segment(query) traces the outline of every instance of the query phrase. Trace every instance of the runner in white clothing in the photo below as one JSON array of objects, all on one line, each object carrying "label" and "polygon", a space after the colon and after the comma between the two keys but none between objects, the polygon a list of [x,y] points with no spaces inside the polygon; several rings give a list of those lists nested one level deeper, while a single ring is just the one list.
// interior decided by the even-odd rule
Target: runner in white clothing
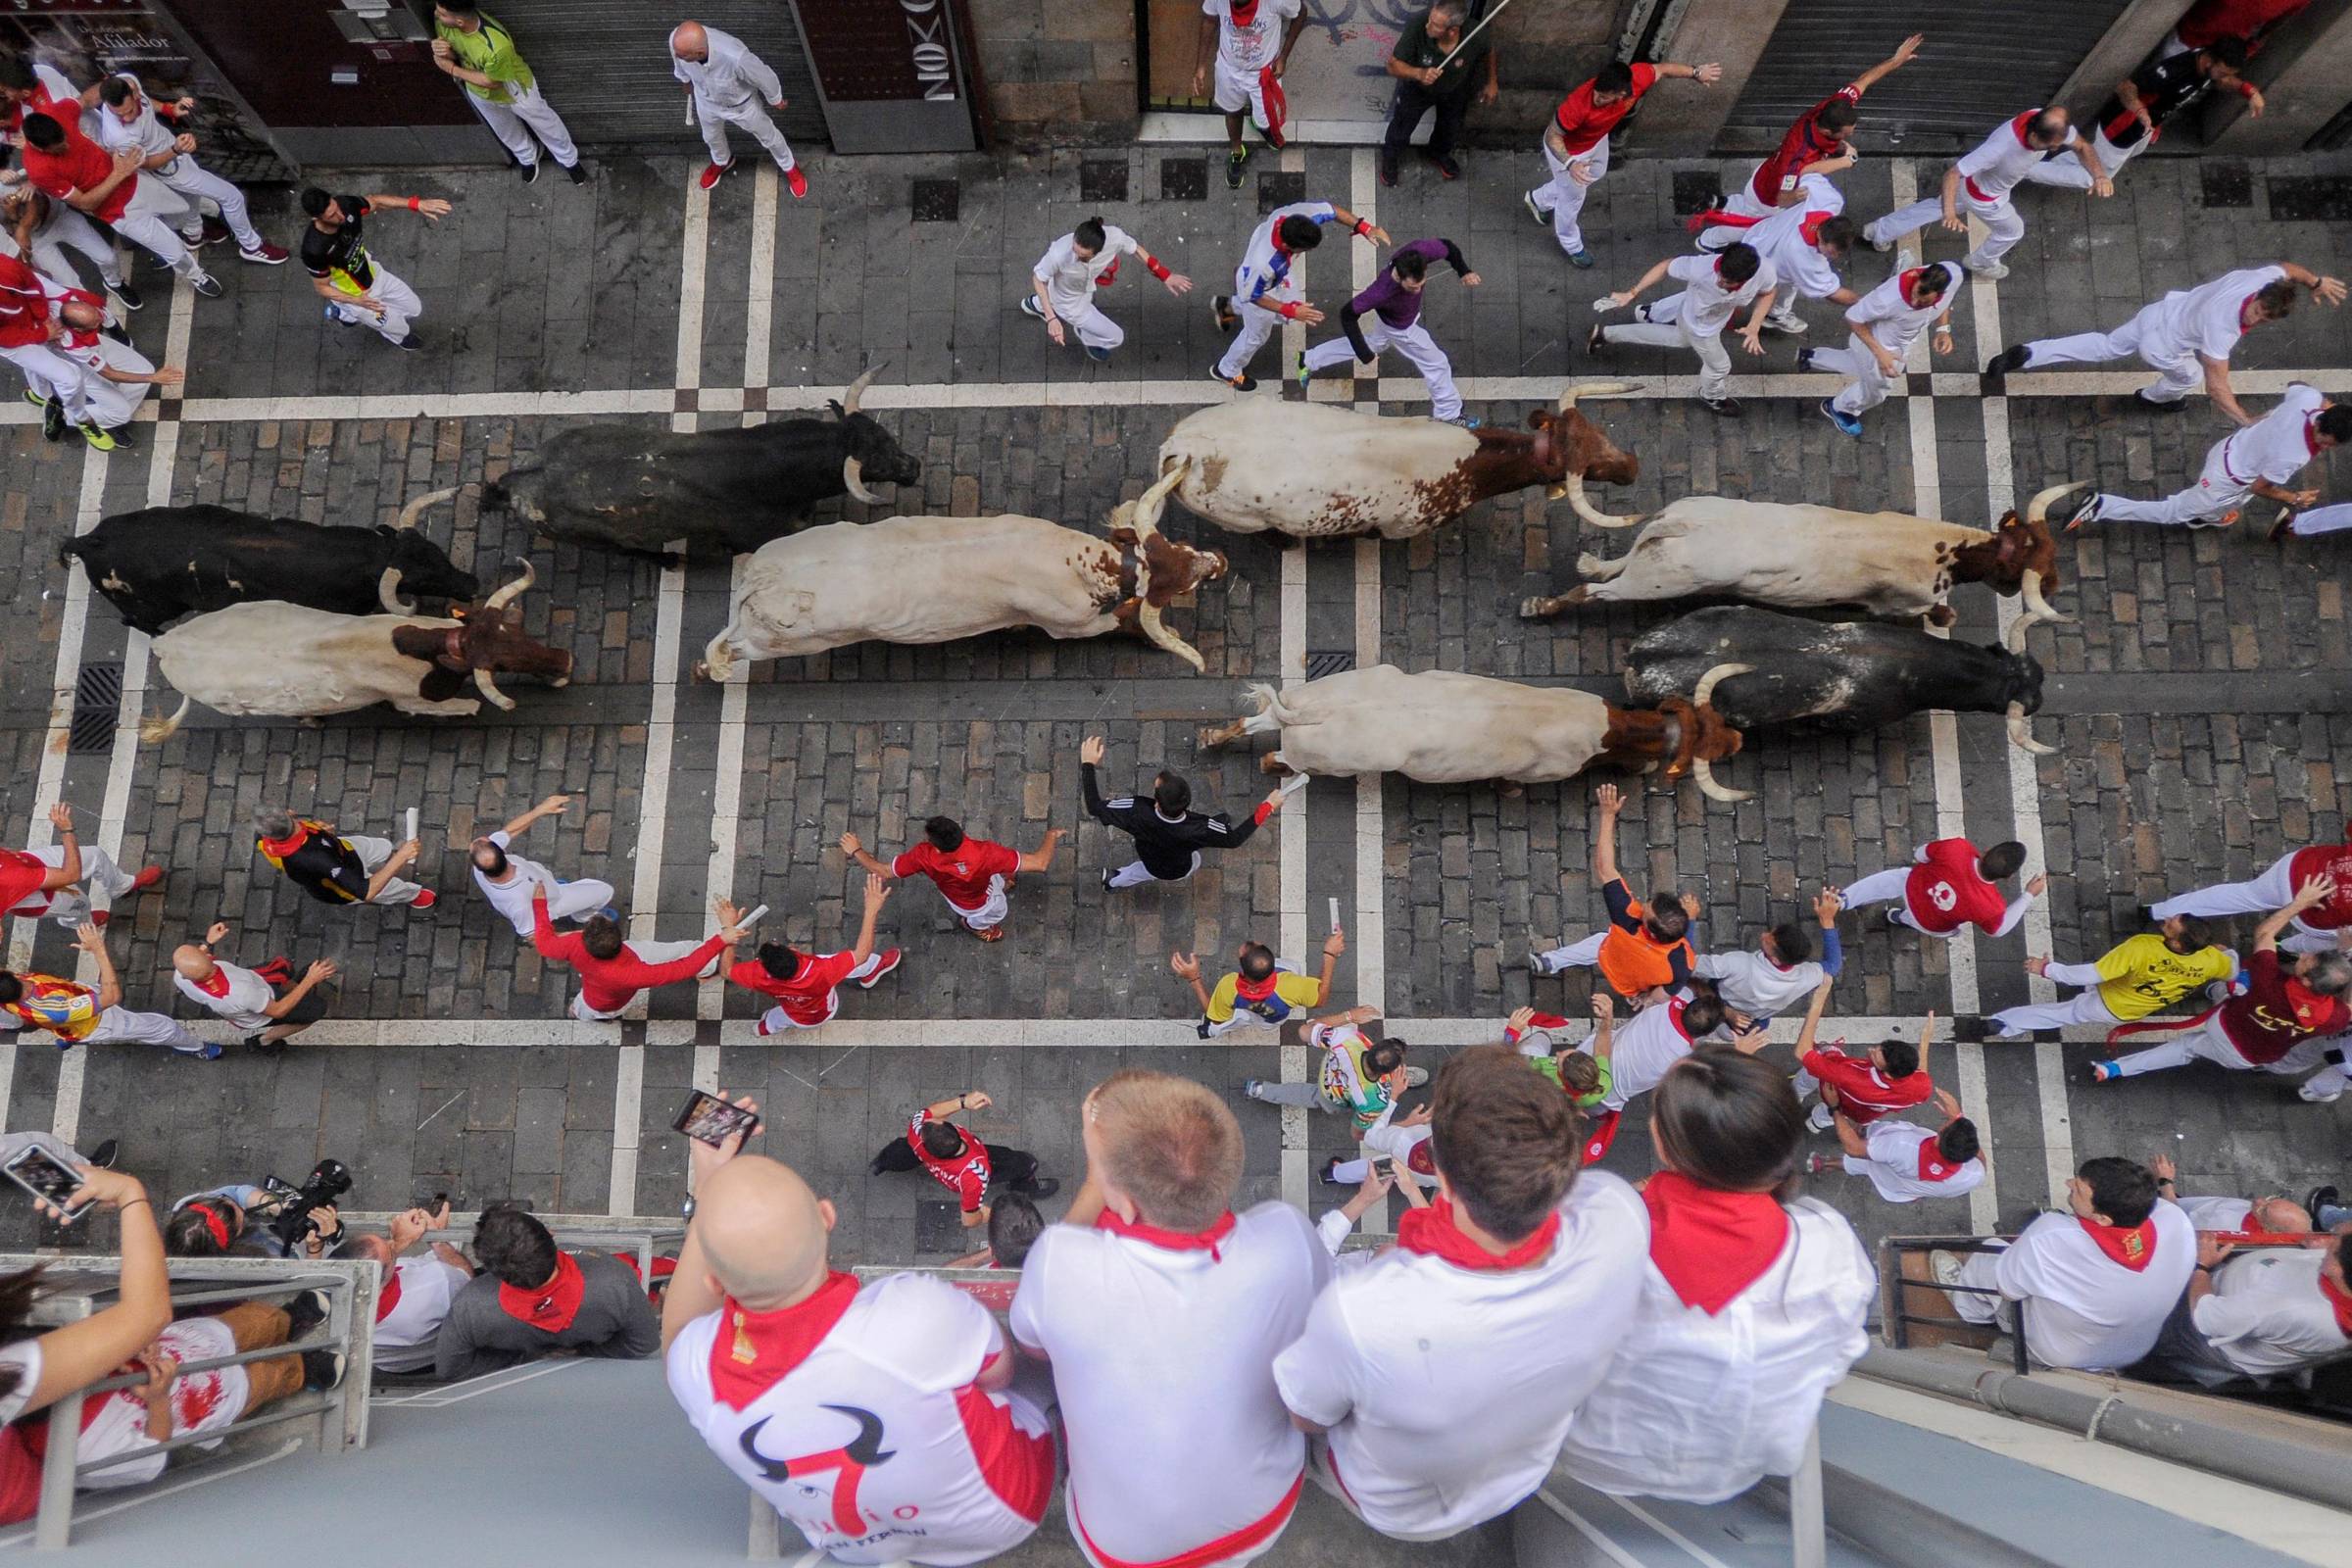
[{"label": "runner in white clothing", "polygon": [[1811,904],[1820,934],[1821,957],[1813,958],[1813,938],[1801,922],[1790,919],[1762,933],[1755,950],[1700,955],[1691,965],[1692,976],[1712,983],[1726,1012],[1725,1028],[1762,1025],[1810,999],[1823,983],[1841,973],[1843,954],[1836,920],[1842,906],[1838,890],[1823,886]]},{"label": "runner in white clothing", "polygon": [[1825,369],[1850,377],[1848,384],[1821,405],[1821,412],[1843,433],[1858,438],[1862,432],[1862,415],[1886,400],[1893,383],[1903,375],[1906,354],[1932,318],[1934,322],[1933,352],[1949,355],[1954,348],[1949,317],[1958,297],[1959,269],[1945,262],[1899,270],[1847,309],[1844,317],[1851,330],[1845,348],[1797,351],[1799,370]]},{"label": "runner in white clothing", "polygon": [[2091,194],[2103,198],[2113,195],[2113,186],[2089,142],[2078,134],[2063,107],[2051,106],[2024,112],[1994,129],[1985,140],[1946,171],[1940,193],[1880,218],[1865,228],[1864,235],[1881,252],[1891,250],[1898,241],[1939,219],[1945,230],[1966,234],[1966,215],[1980,219],[1987,225],[1987,238],[1962,258],[1961,266],[1980,275],[1995,279],[2008,275],[2000,260],[2024,235],[2026,223],[2013,205],[2012,192],[2050,151],[2070,149],[2089,173]]},{"label": "runner in white clothing", "polygon": [[[556,793],[489,836],[472,841],[469,860],[476,885],[521,938],[530,939],[535,930],[534,888],[545,887],[549,920],[569,919],[584,922],[601,912],[617,921],[613,885],[594,878],[564,882],[541,863],[507,853],[514,839],[543,817],[564,814],[573,797]],[[654,958],[643,943],[636,946],[641,957]]]},{"label": "runner in white clothing", "polygon": [[1729,394],[1731,359],[1720,338],[1739,307],[1753,304],[1747,318],[1739,329],[1742,345],[1750,355],[1762,355],[1762,323],[1776,302],[1780,274],[1751,245],[1740,240],[1708,256],[1681,256],[1658,262],[1630,288],[1596,299],[1594,310],[1629,307],[1642,294],[1669,275],[1685,284],[1685,289],[1640,308],[1632,324],[1594,324],[1587,341],[1587,353],[1597,358],[1608,344],[1629,344],[1689,348],[1701,362],[1698,389],[1703,406],[1722,417],[1740,417],[1742,406]]},{"label": "runner in white clothing", "polygon": [[2066,518],[2063,504],[2051,515],[2071,529],[2088,521],[2126,520],[2195,527],[2229,526],[2238,520],[2243,504],[2257,496],[2278,503],[2283,516],[2318,502],[2320,488],[2288,489],[2283,487],[2322,453],[2352,439],[2352,406],[2332,404],[2308,383],[2291,383],[2278,405],[2260,420],[2226,437],[2210,449],[2196,483],[2161,500],[2140,501],[2105,492],[2092,493]]},{"label": "runner in white clothing", "polygon": [[1019,307],[1025,314],[1044,322],[1050,337],[1057,346],[1066,342],[1066,328],[1074,328],[1089,357],[1100,364],[1124,342],[1125,332],[1093,303],[1097,288],[1113,280],[1122,255],[1133,255],[1173,295],[1181,297],[1193,289],[1190,277],[1172,271],[1124,230],[1094,216],[1052,244],[1033,268],[1031,292],[1021,297]]},{"label": "runner in white clothing", "polygon": [[1930,1128],[1885,1115],[1859,1128],[1841,1112],[1833,1120],[1843,1153],[1836,1159],[1817,1154],[1809,1156],[1809,1169],[1816,1176],[1836,1166],[1848,1175],[1867,1177],[1884,1200],[1896,1203],[1963,1196],[1982,1184],[1987,1173],[1976,1125],[1961,1113],[1960,1102],[1946,1091],[1936,1090],[1934,1102],[1945,1119],[1939,1128]]},{"label": "runner in white clothing", "polygon": [[1301,0],[1201,0],[1203,16],[1191,89],[1194,99],[1208,95],[1224,115],[1229,144],[1227,184],[1238,189],[1249,151],[1242,138],[1245,110],[1273,148],[1286,146],[1287,102],[1280,84],[1290,53],[1306,23]]},{"label": "runner in white clothing", "polygon": [[747,128],[776,161],[795,199],[807,196],[808,183],[791,147],[766,111],[787,106],[775,73],[739,39],[717,28],[690,21],[682,23],[668,36],[674,78],[686,85],[692,114],[699,122],[710,162],[698,178],[701,189],[710,190],[734,165],[725,126],[731,123]]},{"label": "runner in white clothing", "polygon": [[2171,291],[2111,331],[2092,331],[2010,346],[1986,364],[1986,373],[1994,376],[2060,364],[2095,364],[2134,357],[2161,373],[2160,381],[2133,394],[2140,406],[2163,412],[2180,412],[2191,392],[2202,388],[2220,410],[2241,427],[2257,419],[2238,403],[2230,381],[2229,361],[2241,335],[2263,323],[2289,316],[2302,288],[2328,307],[2339,306],[2346,297],[2346,284],[2289,262],[2235,270],[2191,289]]},{"label": "runner in white clothing", "polygon": [[318,989],[339,972],[335,961],[323,958],[313,960],[299,980],[294,980],[289,959],[275,956],[256,970],[219,959],[215,950],[231,931],[228,922],[219,920],[210,927],[201,943],[180,945],[173,953],[174,985],[181,995],[228,1022],[242,1034],[244,1044],[269,1055],[281,1054],[283,1042],[325,1015],[329,999]]},{"label": "runner in white clothing", "polygon": [[1841,307],[1853,305],[1862,295],[1842,282],[1837,269],[1850,253],[1859,231],[1843,214],[1844,198],[1827,176],[1808,173],[1798,181],[1799,201],[1747,228],[1720,224],[1702,231],[1698,243],[1701,251],[1718,252],[1736,243],[1747,243],[1776,273],[1776,298],[1763,325],[1770,330],[1792,334],[1805,333],[1808,324],[1794,313],[1797,299],[1823,299]]},{"label": "runner in white clothing", "polygon": [[151,387],[179,385],[185,377],[177,368],[158,368],[130,345],[108,334],[105,303],[99,296],[77,292],[60,303],[59,316],[68,331],[54,346],[57,352],[74,361],[83,373],[88,420],[111,434],[118,448],[130,445],[128,427]]},{"label": "runner in white clothing", "polygon": [[1212,313],[1221,330],[1236,333],[1235,340],[1213,368],[1210,375],[1238,391],[1253,391],[1258,383],[1249,370],[1250,364],[1284,319],[1318,325],[1325,319],[1323,313],[1305,302],[1303,287],[1294,269],[1300,254],[1319,247],[1322,225],[1337,222],[1377,247],[1391,243],[1388,231],[1329,202],[1301,202],[1278,208],[1254,228],[1235,276],[1234,294],[1212,298]]},{"label": "runner in white clothing", "polygon": [[182,240],[192,248],[224,236],[210,232],[200,204],[212,200],[220,214],[220,223],[236,239],[243,261],[275,266],[288,260],[287,249],[265,240],[252,225],[244,196],[235,185],[202,168],[195,157],[196,137],[176,127],[196,110],[196,100],[184,95],[167,104],[150,98],[134,75],[125,73],[108,76],[99,89],[103,107],[95,117],[98,143],[110,152],[129,146],[143,153],[142,169],[188,199],[189,209],[179,229]]}]

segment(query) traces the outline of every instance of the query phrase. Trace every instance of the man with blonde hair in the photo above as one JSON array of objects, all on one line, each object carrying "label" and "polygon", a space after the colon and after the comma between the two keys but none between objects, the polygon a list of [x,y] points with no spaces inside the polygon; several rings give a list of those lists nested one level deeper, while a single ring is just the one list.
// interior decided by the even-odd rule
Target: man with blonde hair
[{"label": "man with blonde hair", "polygon": [[1302,1331],[1313,1298],[1333,1265],[1301,1211],[1272,1200],[1236,1216],[1230,1206],[1245,1161],[1241,1129],[1230,1107],[1208,1087],[1171,1075],[1133,1068],[1113,1075],[1088,1095],[1081,1116],[1089,1175],[1064,1219],[1040,1236],[1027,1258],[1009,1318],[1016,1342],[1052,1362],[1068,1452],[1067,1509],[1072,1536],[1095,1568],[1168,1559],[1240,1565],[1270,1549],[1288,1523],[1304,1480],[1305,1447],[1275,1388],[1273,1358]]}]

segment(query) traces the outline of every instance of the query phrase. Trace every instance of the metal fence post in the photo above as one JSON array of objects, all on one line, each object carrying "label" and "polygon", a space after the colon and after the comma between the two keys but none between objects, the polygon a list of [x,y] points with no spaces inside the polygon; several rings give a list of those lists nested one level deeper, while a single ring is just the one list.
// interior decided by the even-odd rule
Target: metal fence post
[{"label": "metal fence post", "polygon": [[62,1550],[69,1544],[74,1499],[75,1468],[84,1398],[78,1389],[62,1396],[49,1406],[47,1413],[49,1440],[44,1459],[35,1530],[34,1549],[43,1551]]},{"label": "metal fence post", "polygon": [[755,1490],[749,1493],[750,1507],[747,1559],[755,1561],[775,1561],[781,1558],[781,1520],[775,1508],[764,1495]]},{"label": "metal fence post", "polygon": [[1789,1480],[1789,1516],[1792,1539],[1792,1568],[1827,1568],[1826,1532],[1819,1423],[1818,1418],[1808,1437],[1799,1466]]}]

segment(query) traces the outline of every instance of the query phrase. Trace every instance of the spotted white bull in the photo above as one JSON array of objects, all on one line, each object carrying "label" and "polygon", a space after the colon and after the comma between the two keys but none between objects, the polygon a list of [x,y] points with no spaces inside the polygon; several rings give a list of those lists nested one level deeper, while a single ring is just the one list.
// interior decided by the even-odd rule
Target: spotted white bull
[{"label": "spotted white bull", "polygon": [[1165,607],[1226,571],[1226,557],[1178,544],[1158,532],[1156,523],[1174,480],[1170,476],[1113,512],[1107,539],[1030,516],[892,517],[865,524],[837,523],[769,541],[747,562],[732,620],[710,643],[698,672],[724,681],[736,660],[804,656],[866,640],[912,644],[943,642],[1031,624],[1057,638],[1092,638],[1125,625],[1200,669],[1201,656],[1161,622]]},{"label": "spotted white bull", "polygon": [[1623,394],[1637,388],[1627,383],[1594,383],[1562,392],[1555,410],[1536,410],[1528,419],[1535,433],[1491,427],[1475,430],[1420,417],[1382,417],[1329,405],[1249,398],[1204,408],[1181,419],[1159,450],[1160,472],[1181,476],[1176,496],[1191,511],[1234,532],[1277,531],[1305,539],[1378,532],[1388,538],[1414,538],[1455,517],[1483,499],[1540,484],[1554,498],[1566,496],[1581,515],[1599,516],[1585,497],[1585,481],[1629,485],[1638,477],[1639,461],[1619,449],[1574,406],[1580,397]]},{"label": "spotted white bull", "polygon": [[1712,597],[1792,609],[1854,607],[1887,617],[1922,617],[1938,626],[1952,623],[1949,596],[1955,583],[1982,582],[2002,594],[2018,593],[2028,612],[2020,624],[2066,618],[2049,607],[2043,591],[2058,584],[2055,542],[2045,517],[2049,504],[2080,486],[2059,484],[2034,496],[2022,521],[2013,511],[1991,531],[1894,513],[1862,514],[1816,506],[1752,502],[1715,496],[1685,497],[1648,518],[1607,518],[1606,526],[1642,525],[1630,552],[1611,561],[1587,553],[1576,564],[1585,581],[1562,595],[1524,600],[1520,613],[1532,619],[1590,603]]},{"label": "spotted white bull", "polygon": [[[276,601],[245,602],[193,617],[156,638],[152,651],[163,675],[183,695],[176,712],[142,726],[144,739],[160,742],[177,730],[194,702],[238,716],[318,717],[386,703],[407,713],[466,717],[479,711],[483,698],[505,710],[516,705],[497,687],[495,673],[524,673],[564,686],[570,677],[572,655],[539,643],[520,629],[521,612],[513,603],[535,579],[527,564],[521,575],[464,616],[350,615]],[[391,567],[379,586],[387,607],[398,603],[400,572]],[[470,681],[479,696],[459,696]]]},{"label": "spotted white bull", "polygon": [[1654,710],[1619,708],[1596,696],[1565,688],[1540,688],[1453,671],[1411,673],[1384,664],[1315,679],[1283,691],[1258,683],[1246,688],[1253,712],[1200,736],[1201,746],[1220,746],[1249,735],[1278,733],[1281,745],[1259,764],[1265,771],[1347,776],[1395,772],[1423,782],[1453,783],[1492,780],[1538,783],[1566,779],[1594,764],[1649,771],[1663,761],[1670,779],[1690,771],[1707,796],[1725,802],[1747,798],[1715,782],[1709,764],[1738,754],[1742,738],[1717,715],[1710,703],[1717,681],[1749,668],[1731,663],[1705,673],[1689,701],[1671,698]]}]

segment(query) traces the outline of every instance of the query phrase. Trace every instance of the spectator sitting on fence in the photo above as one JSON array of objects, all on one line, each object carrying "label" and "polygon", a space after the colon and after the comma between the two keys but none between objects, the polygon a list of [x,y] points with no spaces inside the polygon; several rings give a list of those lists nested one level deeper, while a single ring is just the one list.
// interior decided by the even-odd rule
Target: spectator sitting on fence
[{"label": "spectator sitting on fence", "polygon": [[428,1371],[436,1365],[438,1335],[457,1294],[474,1277],[474,1268],[463,1253],[446,1242],[434,1241],[427,1251],[412,1256],[403,1255],[429,1232],[446,1228],[451,1213],[446,1200],[435,1212],[416,1207],[394,1216],[388,1224],[389,1238],[355,1233],[341,1254],[344,1258],[375,1260],[382,1269],[374,1314],[373,1364],[375,1371],[401,1373]]},{"label": "spectator sitting on fence", "polygon": [[641,1358],[660,1348],[660,1325],[643,1284],[630,1264],[603,1252],[563,1252],[540,1220],[510,1202],[487,1207],[476,1222],[473,1250],[481,1270],[455,1296],[437,1338],[435,1365],[438,1378],[452,1380],[508,1368],[559,1350],[604,1358]]}]

